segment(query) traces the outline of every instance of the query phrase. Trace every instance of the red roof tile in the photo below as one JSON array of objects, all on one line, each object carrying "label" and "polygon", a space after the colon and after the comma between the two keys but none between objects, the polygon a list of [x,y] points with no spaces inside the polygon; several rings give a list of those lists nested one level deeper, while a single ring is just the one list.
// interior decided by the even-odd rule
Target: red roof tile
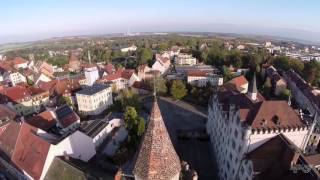
[{"label": "red roof tile", "polygon": [[15,57],[12,62],[14,65],[23,64],[29,62],[27,61],[21,57]]},{"label": "red roof tile", "polygon": [[41,129],[46,131],[51,128],[55,126],[56,125],[56,121],[52,111],[45,111],[41,113],[26,120],[27,123],[33,126]]},{"label": "red roof tile", "polygon": [[181,167],[179,158],[173,146],[165,125],[163,121],[162,116],[157,102],[155,99],[152,109],[150,113],[150,119],[145,133],[142,140],[138,156],[135,164],[134,171],[134,175],[142,179],[170,179],[180,173]]},{"label": "red roof tile", "polygon": [[8,102],[8,101],[16,103],[26,100],[29,100],[31,97],[31,95],[27,88],[23,86],[15,86],[13,87],[9,87],[4,89],[0,91],[0,95],[2,95],[1,101],[4,102]]},{"label": "red roof tile", "polygon": [[37,129],[26,123],[22,123],[20,131],[17,141],[15,150],[13,154],[12,161],[20,168],[27,172],[31,177],[35,179],[39,179],[41,176],[43,169],[47,156],[50,146],[50,144],[35,134]]},{"label": "red roof tile", "polygon": [[3,153],[9,158],[11,158],[15,149],[16,143],[19,133],[21,127],[19,123],[12,121],[5,127],[5,129],[1,135],[0,136],[0,148]]},{"label": "red roof tile", "polygon": [[7,105],[0,104],[0,119],[6,118],[7,117],[11,119],[14,119],[16,117],[17,113],[13,110],[6,106]]}]

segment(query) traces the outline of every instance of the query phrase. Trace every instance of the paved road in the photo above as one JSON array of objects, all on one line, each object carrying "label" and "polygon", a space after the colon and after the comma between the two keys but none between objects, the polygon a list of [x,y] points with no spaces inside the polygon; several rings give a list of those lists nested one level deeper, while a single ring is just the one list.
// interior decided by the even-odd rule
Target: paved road
[{"label": "paved road", "polygon": [[[158,98],[159,106],[165,123],[174,146],[181,160],[187,161],[198,173],[200,179],[206,179],[211,180],[215,179],[215,168],[212,154],[210,148],[210,141],[202,141],[195,139],[186,140],[182,140],[177,138],[177,129],[184,129],[205,128],[206,116],[204,110],[200,111],[196,108],[182,101],[175,102],[167,98]],[[150,111],[152,99],[151,98],[145,101],[145,105],[146,109]]]}]

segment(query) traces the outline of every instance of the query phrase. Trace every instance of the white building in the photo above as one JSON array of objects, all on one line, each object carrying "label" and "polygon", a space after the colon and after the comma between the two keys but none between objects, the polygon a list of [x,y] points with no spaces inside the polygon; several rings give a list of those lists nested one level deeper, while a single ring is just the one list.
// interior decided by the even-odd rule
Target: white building
[{"label": "white building", "polygon": [[123,120],[119,119],[113,119],[109,121],[101,120],[94,120],[88,124],[83,124],[81,127],[81,131],[91,138],[92,140],[92,142],[95,146],[97,150],[111,132],[116,128],[120,127],[124,124]]},{"label": "white building", "polygon": [[245,155],[258,147],[271,138],[276,136],[281,133],[285,135],[290,140],[300,149],[304,149],[306,143],[309,136],[309,128],[306,124],[285,101],[267,101],[256,91],[255,78],[249,86],[247,93],[241,93],[237,91],[224,88],[220,90],[214,95],[209,104],[208,111],[207,131],[209,135],[216,159],[218,168],[218,177],[223,180],[236,179],[245,180],[253,178],[253,169],[240,170],[248,167],[243,162]]},{"label": "white building", "polygon": [[152,70],[158,71],[162,74],[166,72],[169,68],[171,64],[170,59],[170,55],[168,53],[164,53],[162,54],[156,54],[156,60],[152,66]]},{"label": "white building", "polygon": [[85,68],[84,72],[85,71],[86,82],[88,86],[92,86],[96,81],[97,80],[99,79],[99,72],[97,67],[96,66],[92,66],[92,67]]},{"label": "white building", "polygon": [[191,56],[193,55],[182,53],[179,54],[179,55],[175,57],[175,64],[180,65],[191,65],[189,66],[196,65],[197,63],[197,59],[193,57]]},{"label": "white building", "polygon": [[137,46],[133,45],[132,45],[128,47],[124,47],[120,48],[120,51],[123,52],[129,52],[136,51],[137,50]]},{"label": "white building", "polygon": [[213,86],[221,86],[223,83],[223,77],[219,75],[211,73],[210,73],[203,71],[188,71],[187,74],[187,83],[200,87],[204,87],[205,86],[209,83]]},{"label": "white building", "polygon": [[19,83],[23,82],[27,82],[27,78],[17,71],[9,73],[9,79],[12,84],[12,86],[14,86]]},{"label": "white building", "polygon": [[113,104],[112,95],[112,91],[111,87],[103,84],[94,84],[93,86],[84,88],[84,89],[76,93],[76,97],[78,105],[78,109],[82,114],[87,115],[97,115],[106,110],[109,106]]}]

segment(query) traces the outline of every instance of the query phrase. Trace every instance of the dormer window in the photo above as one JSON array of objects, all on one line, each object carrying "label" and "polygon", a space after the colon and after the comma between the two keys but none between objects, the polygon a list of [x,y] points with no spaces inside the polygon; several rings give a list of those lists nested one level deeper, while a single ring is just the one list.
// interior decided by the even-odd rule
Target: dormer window
[{"label": "dormer window", "polygon": [[276,114],[272,119],[273,123],[277,125],[278,126],[280,126],[280,119]]},{"label": "dormer window", "polygon": [[266,126],[267,125],[267,121],[264,119],[263,118],[260,124],[262,126]]}]

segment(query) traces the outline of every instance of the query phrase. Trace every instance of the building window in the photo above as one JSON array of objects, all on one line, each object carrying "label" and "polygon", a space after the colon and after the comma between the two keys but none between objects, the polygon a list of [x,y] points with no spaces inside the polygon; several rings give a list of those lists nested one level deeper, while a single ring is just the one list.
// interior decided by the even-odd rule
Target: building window
[{"label": "building window", "polygon": [[237,139],[238,135],[238,132],[235,128],[234,135]]}]

